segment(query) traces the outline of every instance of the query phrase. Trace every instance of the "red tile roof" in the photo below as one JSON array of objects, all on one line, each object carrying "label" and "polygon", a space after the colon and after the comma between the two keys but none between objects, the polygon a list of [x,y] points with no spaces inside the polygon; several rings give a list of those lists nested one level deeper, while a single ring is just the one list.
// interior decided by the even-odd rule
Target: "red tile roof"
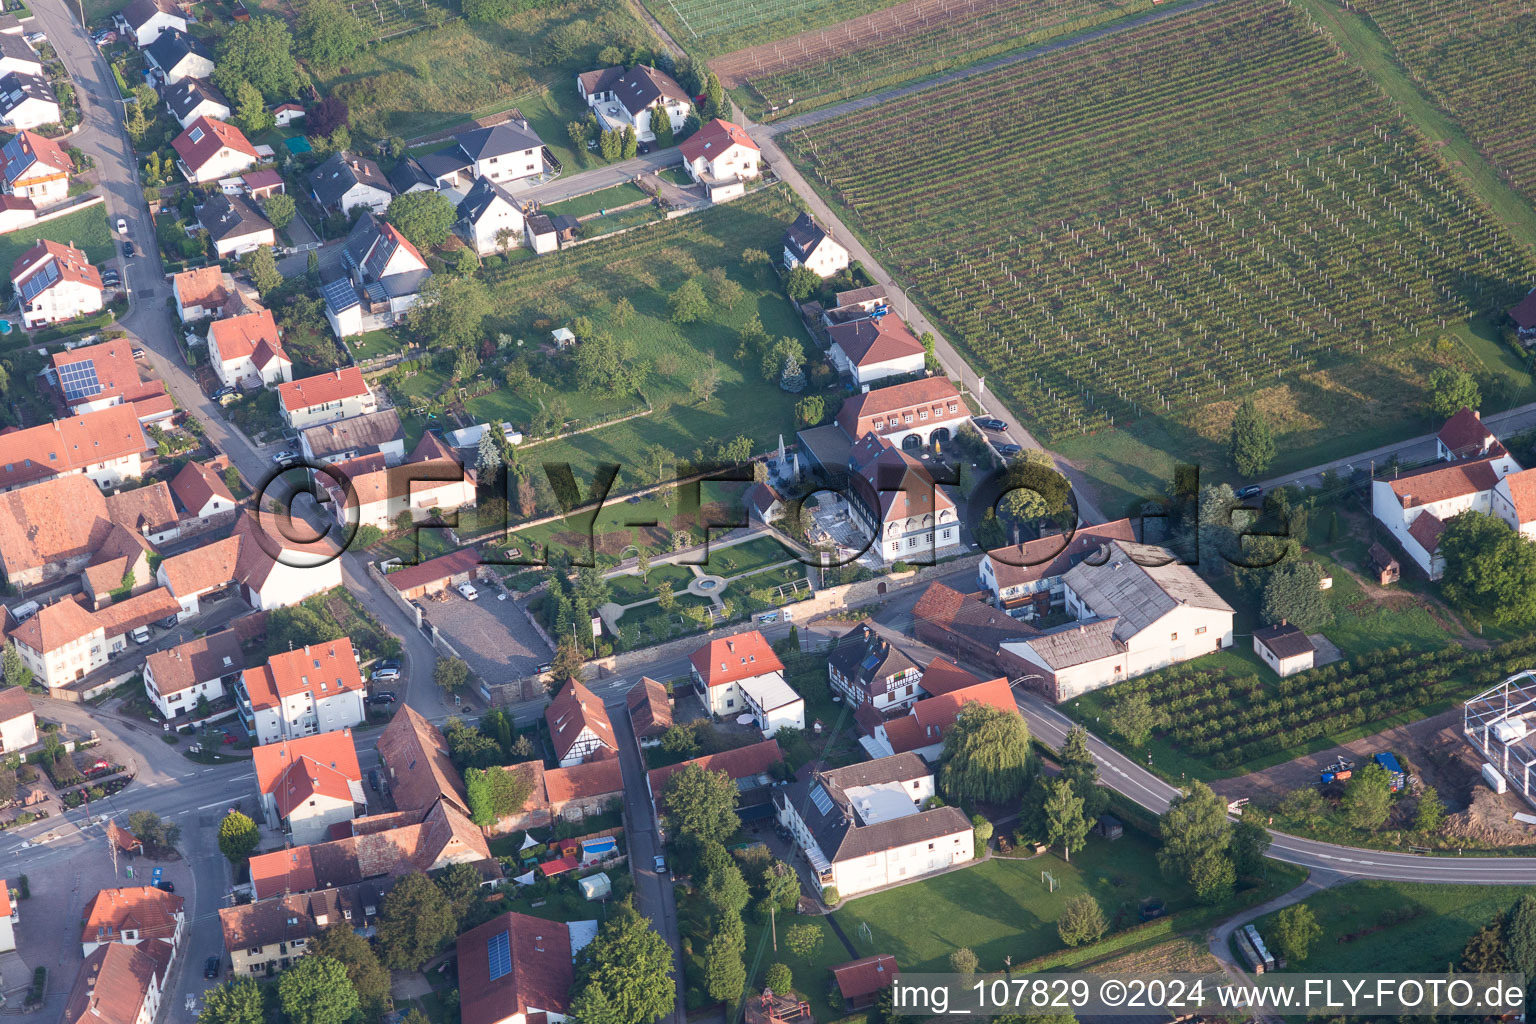
[{"label": "red tile roof", "polygon": [[1003,589],[1063,575],[1075,564],[1110,540],[1137,541],[1132,520],[1122,519],[1113,522],[1080,526],[1070,538],[1063,534],[1041,537],[1018,544],[993,549],[987,552],[999,588]]},{"label": "red tile roof", "polygon": [[310,891],[318,887],[310,846],[300,846],[250,857],[249,868],[252,885],[258,899],[281,893]]},{"label": "red tile roof", "polygon": [[195,461],[189,461],[168,485],[173,495],[189,515],[198,515],[212,499],[219,498],[233,505],[235,500],[220,473],[211,467]]},{"label": "red tile roof", "polygon": [[168,585],[178,597],[183,598],[201,594],[228,584],[234,579],[241,546],[240,538],[231,536],[166,558],[160,566]]},{"label": "red tile roof", "polygon": [[[461,935],[456,939],[462,1024],[499,1024],[515,1015],[527,1015],[531,1010],[565,1015],[569,1009],[573,970],[569,928],[564,924],[509,911]],[[507,959],[503,960],[493,976],[489,946],[505,934]]]},{"label": "red tile roof", "polygon": [[473,572],[482,562],[481,552],[472,546],[457,549],[447,554],[413,565],[406,566],[388,573],[386,578],[390,585],[402,593],[464,573]]},{"label": "red tile roof", "polygon": [[689,656],[694,669],[709,687],[721,686],[744,679],[777,671],[782,673],[784,666],[760,631],[753,630],[741,634],[712,640]]},{"label": "red tile roof", "polygon": [[940,742],[966,703],[976,701],[1003,710],[1017,711],[1017,704],[1006,679],[999,678],[915,702],[909,716],[886,722],[886,738],[894,753],[902,753]]},{"label": "red tile roof", "polygon": [[208,266],[179,273],[172,278],[173,288],[183,307],[195,306],[210,309],[221,307],[230,297],[223,285],[223,271],[218,264]]},{"label": "red tile roof", "polygon": [[52,651],[93,632],[97,625],[95,617],[78,600],[79,595],[72,595],[44,607],[10,633],[11,638],[40,653]]},{"label": "red tile roof", "polygon": [[341,802],[355,802],[353,787],[359,780],[349,778],[345,773],[308,757],[303,757],[291,764],[276,783],[274,798],[279,817],[286,818],[317,795]]},{"label": "red tile roof", "polygon": [[[350,728],[300,737],[277,743],[257,746],[251,752],[259,792],[266,794],[294,785],[294,779],[285,779],[294,767],[305,760],[340,775],[343,781],[360,782],[362,777],[353,736]],[[348,798],[349,790],[343,785],[340,798]],[[279,794],[279,805],[284,800]]]},{"label": "red tile roof", "polygon": [[895,959],[891,954],[878,954],[831,967],[840,992],[844,999],[855,999],[873,994],[893,984],[900,972]]},{"label": "red tile roof", "polygon": [[1422,546],[1425,551],[1433,555],[1438,547],[1439,540],[1445,529],[1445,523],[1431,512],[1425,511],[1415,518],[1408,528],[1408,534]]},{"label": "red tile roof", "polygon": [[951,661],[941,656],[936,656],[923,671],[920,681],[923,690],[932,696],[938,696],[979,684],[983,682],[981,678],[961,668]]},{"label": "red tile roof", "polygon": [[584,730],[589,729],[605,747],[612,751],[618,751],[612,725],[603,702],[575,678],[571,678],[545,711],[556,761],[563,760],[574,746]]},{"label": "red tile roof", "polygon": [[278,390],[283,407],[290,412],[349,398],[367,396],[369,390],[360,369],[354,366],[335,369],[331,372],[280,384]]},{"label": "red tile roof", "polygon": [[755,152],[761,151],[741,127],[724,119],[715,118],[681,143],[678,148],[685,161],[691,162],[702,157],[707,160],[712,160],[733,145],[741,145]]},{"label": "red tile roof", "polygon": [[377,744],[379,756],[385,766],[396,807],[424,812],[440,798],[448,799],[467,814],[467,797],[462,779],[452,764],[443,733],[408,705],[402,705],[381,735]]},{"label": "red tile roof", "polygon": [[162,381],[142,381],[132,353],[132,346],[127,340],[120,339],[57,353],[52,358],[52,367],[56,377],[63,368],[88,361],[101,388],[96,393],[76,397],[75,404],[106,402],[115,395],[123,401],[131,402],[164,395],[165,387]]},{"label": "red tile roof", "polygon": [[63,1024],[134,1024],[139,1018],[151,988],[164,988],[172,954],[171,946],[162,942],[149,942],[133,945],[117,942],[109,942],[96,949],[83,962],[73,984],[61,1019]]},{"label": "red tile roof", "polygon": [[[870,432],[878,434],[895,431],[902,431],[942,421],[969,417],[969,410],[953,384],[945,377],[940,376],[920,379],[855,395],[844,402],[836,418],[836,423],[852,441]],[[914,416],[912,424],[904,423],[903,416],[906,412]],[[919,419],[924,410],[929,414],[926,420]],[[896,424],[889,422],[894,416]]]},{"label": "red tile roof", "polygon": [[544,771],[545,790],[549,804],[558,804],[574,799],[587,799],[622,793],[624,787],[620,763],[617,757],[608,757],[565,768],[552,768]]},{"label": "red tile roof", "polygon": [[336,640],[306,645],[302,648],[274,655],[266,666],[245,670],[243,680],[252,708],[257,709],[277,706],[281,698],[311,691],[318,700],[338,693],[365,689],[350,638],[344,637]]},{"label": "red tile roof", "polygon": [[1508,487],[1518,522],[1522,524],[1536,522],[1536,469],[1532,469],[1510,474],[1504,478],[1504,482]]},{"label": "red tile roof", "polygon": [[[16,686],[0,689],[0,724],[34,713],[30,698],[24,688]],[[6,916],[3,912],[0,917]]]},{"label": "red tile roof", "polygon": [[735,780],[749,778],[766,772],[784,758],[776,740],[768,739],[763,741],[651,770],[647,776],[653,796],[659,802],[672,775],[690,765],[697,765],[708,771],[723,771]]},{"label": "red tile roof", "polygon": [[920,341],[893,314],[877,320],[867,319],[836,325],[828,329],[828,336],[856,366],[863,367],[904,357],[922,355],[925,351]]},{"label": "red tile roof", "polygon": [[1498,454],[1503,454],[1503,447],[1494,436],[1482,423],[1478,413],[1464,406],[1448,420],[1437,434],[1438,439],[1456,458],[1479,457],[1494,453],[1491,449],[1498,448]]},{"label": "red tile roof", "polygon": [[118,941],[124,929],[137,931],[139,939],[170,939],[175,935],[176,917],[184,908],[183,898],[149,886],[100,890],[88,903],[83,914],[84,923],[80,940],[86,943]]},{"label": "red tile roof", "polygon": [[173,147],[182,161],[195,172],[225,148],[244,154],[253,161],[259,158],[255,148],[238,128],[225,122],[201,115],[173,140]]},{"label": "red tile roof", "polygon": [[658,736],[673,725],[672,709],[664,684],[648,677],[642,677],[638,684],[629,690],[626,700],[635,735],[641,739]]},{"label": "red tile roof", "polygon": [[[20,131],[17,135],[20,152],[14,166],[0,154],[0,177],[13,186],[17,183],[39,178],[50,177],[56,173],[72,171],[73,167],[72,159],[58,142],[31,131]],[[1,141],[9,143],[8,137]]]},{"label": "red tile roof", "polygon": [[889,440],[871,433],[864,436],[853,448],[851,457],[858,467],[851,482],[869,508],[879,509],[882,523],[914,517],[931,515],[954,508],[953,501],[934,481],[926,466],[922,462],[905,451],[894,447]]},{"label": "red tile roof", "polygon": [[284,361],[292,362],[283,350],[278,327],[270,310],[262,310],[216,321],[209,328],[209,339],[216,347],[220,357],[226,363],[249,357],[261,368],[274,356]]},{"label": "red tile roof", "polygon": [[120,405],[0,435],[0,488],[10,488],[56,476],[80,472],[89,467],[147,451],[150,447],[133,408],[127,405]]},{"label": "red tile roof", "polygon": [[11,276],[13,285],[19,285],[21,281],[50,260],[58,267],[58,279],[47,287],[52,287],[61,281],[82,284],[99,291],[103,287],[99,270],[90,264],[87,256],[81,249],[43,238],[14,261]]},{"label": "red tile roof", "polygon": [[1389,481],[1389,485],[1400,501],[1402,508],[1407,509],[1474,494],[1492,489],[1500,479],[1490,457],[1476,460],[1440,464],[1401,474]]}]

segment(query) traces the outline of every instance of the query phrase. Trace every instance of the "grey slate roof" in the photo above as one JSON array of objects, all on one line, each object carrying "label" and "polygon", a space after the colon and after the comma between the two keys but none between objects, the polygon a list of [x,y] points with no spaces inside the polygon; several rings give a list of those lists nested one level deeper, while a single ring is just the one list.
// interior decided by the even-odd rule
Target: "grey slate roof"
[{"label": "grey slate roof", "polygon": [[471,162],[542,147],[543,143],[539,135],[524,122],[508,121],[488,128],[479,128],[457,135],[454,141]]},{"label": "grey slate roof", "polygon": [[310,450],[318,458],[354,450],[370,450],[388,442],[404,439],[404,432],[397,412],[393,407],[306,428],[302,432]]},{"label": "grey slate roof", "polygon": [[42,62],[41,58],[33,48],[22,36],[4,33],[0,33],[0,57],[29,62],[38,65],[40,70]]},{"label": "grey slate roof", "polygon": [[1270,650],[1280,659],[1284,659],[1315,652],[1315,646],[1305,632],[1293,624],[1281,623],[1257,629],[1254,633],[1254,639]]},{"label": "grey slate roof", "polygon": [[786,231],[785,238],[785,246],[802,262],[807,261],[816,248],[828,237],[825,231],[806,213],[801,213]]},{"label": "grey slate roof", "polygon": [[57,102],[48,80],[41,77],[24,73],[10,72],[0,78],[0,114],[8,114],[30,97],[50,102]]},{"label": "grey slate roof", "polygon": [[1175,555],[1166,548],[1117,540],[1109,542],[1106,559],[1092,558],[1079,563],[1066,573],[1064,581],[1099,617],[1119,619],[1113,634],[1117,640],[1124,642],[1181,605],[1231,612],[1233,608],[1187,565],[1178,564]]},{"label": "grey slate roof", "polygon": [[219,192],[211,196],[196,213],[201,226],[209,231],[210,236],[216,241],[252,233],[265,229],[270,229],[272,225],[253,204],[243,196],[231,196]]},{"label": "grey slate roof", "polygon": [[842,789],[877,785],[887,783],[902,783],[919,780],[934,773],[923,759],[915,753],[907,752],[838,768],[828,769],[820,773],[821,779]]},{"label": "grey slate roof", "polygon": [[1115,638],[1119,619],[1112,617],[1068,624],[1022,639],[1051,669],[1059,670],[1124,653],[1125,646]]},{"label": "grey slate roof", "polygon": [[393,192],[389,182],[374,161],[338,152],[320,164],[311,174],[309,180],[311,189],[322,205],[329,207],[339,203],[350,189],[359,184],[375,187],[387,193]]},{"label": "grey slate roof", "polygon": [[618,79],[612,83],[611,88],[617,98],[632,115],[643,111],[661,99],[668,99],[682,103],[691,103],[691,98],[672,77],[654,68],[644,65],[638,65],[629,69]]},{"label": "grey slate roof", "polygon": [[213,61],[213,56],[203,44],[187,33],[173,27],[162,32],[156,40],[145,48],[146,55],[152,59],[153,63],[168,74],[190,55],[195,54]]},{"label": "grey slate roof", "polygon": [[421,164],[416,158],[407,156],[396,163],[386,176],[390,185],[396,193],[403,195],[418,185],[436,189],[436,180],[424,170]]},{"label": "grey slate roof", "polygon": [[792,784],[774,790],[773,800],[780,807],[792,807],[805,823],[820,850],[830,863],[845,861],[923,841],[954,835],[971,829],[970,821],[957,808],[946,806],[862,825],[845,788],[909,781],[933,774],[918,755],[909,752],[840,769],[821,772],[804,771]]},{"label": "grey slate roof", "polygon": [[127,25],[135,31],[144,26],[158,14],[163,13],[180,16],[169,4],[160,2],[156,0],[132,0],[120,13]]},{"label": "grey slate roof", "polygon": [[427,175],[432,176],[434,188],[438,177],[446,177],[465,171],[468,166],[468,161],[464,153],[458,146],[454,145],[422,156],[418,160],[419,165]]},{"label": "grey slate roof", "polygon": [[481,176],[460,203],[456,211],[458,219],[474,224],[479,221],[492,206],[496,200],[500,199],[518,209],[518,204],[511,194],[501,185]]},{"label": "grey slate roof", "polygon": [[887,678],[909,672],[916,672],[920,669],[913,661],[874,630],[870,622],[866,619],[840,638],[828,659],[830,667],[873,698],[885,694],[888,688]]},{"label": "grey slate roof", "polygon": [[179,121],[187,117],[202,101],[211,101],[229,108],[229,101],[210,81],[193,78],[187,78],[165,89],[163,98],[167,106]]}]

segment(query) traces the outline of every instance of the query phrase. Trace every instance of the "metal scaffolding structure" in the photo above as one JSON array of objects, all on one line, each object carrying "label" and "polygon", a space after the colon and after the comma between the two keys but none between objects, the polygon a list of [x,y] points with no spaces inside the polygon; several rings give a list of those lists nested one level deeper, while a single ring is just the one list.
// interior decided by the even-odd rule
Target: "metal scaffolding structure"
[{"label": "metal scaffolding structure", "polygon": [[1464,705],[1463,732],[1467,739],[1506,780],[1511,788],[1536,808],[1536,797],[1532,791],[1532,777],[1536,764],[1536,734],[1531,729],[1536,716],[1536,670],[1526,670],[1507,678],[1495,686],[1467,700]]}]

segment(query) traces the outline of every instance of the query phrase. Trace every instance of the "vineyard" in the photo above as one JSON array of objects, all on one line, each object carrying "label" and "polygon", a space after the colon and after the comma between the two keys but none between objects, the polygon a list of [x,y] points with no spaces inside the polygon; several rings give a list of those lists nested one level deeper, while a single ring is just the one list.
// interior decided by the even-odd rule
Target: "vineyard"
[{"label": "vineyard", "polygon": [[1531,286],[1536,261],[1451,183],[1434,156],[1370,81],[1284,0],[1235,0],[1032,61],[1027,70],[930,90],[795,132],[788,143],[832,195],[852,211],[855,229],[903,275],[1011,407],[1049,437],[1073,436],[1148,416],[1180,418],[1197,405],[1346,360],[1370,359],[1370,350],[1505,304]]},{"label": "vineyard", "polygon": [[[367,28],[370,40],[376,42],[402,35],[423,27],[439,25],[453,15],[446,4],[432,0],[345,0],[347,9]],[[287,0],[286,8],[296,18],[302,11],[305,4],[304,0]]]},{"label": "vineyard", "polygon": [[709,55],[726,53],[763,42],[825,27],[890,5],[894,0],[644,0],[645,6],[678,42],[697,52]]},{"label": "vineyard", "polygon": [[1157,732],[1180,750],[1221,770],[1232,769],[1363,725],[1422,708],[1436,701],[1469,696],[1528,666],[1536,647],[1536,637],[1525,637],[1479,653],[1453,646],[1414,655],[1394,647],[1284,678],[1263,686],[1257,677],[1185,666],[1122,682],[1114,687],[1109,711],[1132,694],[1144,692],[1167,717]]},{"label": "vineyard", "polygon": [[1150,0],[948,0],[911,0],[831,26],[742,50],[711,60],[711,66],[728,87],[747,85],[768,111],[824,105],[1076,32],[1154,5]]},{"label": "vineyard", "polygon": [[1381,30],[1412,77],[1461,127],[1508,182],[1528,199],[1536,199],[1536,151],[1530,146],[1530,131],[1536,127],[1536,87],[1520,65],[1529,45],[1536,44],[1536,10],[1520,0],[1390,0],[1358,0],[1358,5]]}]

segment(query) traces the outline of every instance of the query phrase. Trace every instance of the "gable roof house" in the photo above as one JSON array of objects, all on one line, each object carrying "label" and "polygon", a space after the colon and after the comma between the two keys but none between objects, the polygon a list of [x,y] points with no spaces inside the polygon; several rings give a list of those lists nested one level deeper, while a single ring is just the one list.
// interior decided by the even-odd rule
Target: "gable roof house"
[{"label": "gable roof house", "polygon": [[343,245],[342,258],[348,276],[334,279],[322,285],[327,318],[338,338],[374,329],[386,329],[401,321],[417,300],[422,284],[432,275],[420,253],[394,226],[369,213],[358,219]]},{"label": "gable roof house", "polygon": [[1233,609],[1199,576],[1166,548],[1117,540],[1107,542],[1103,556],[1084,559],[1064,575],[1065,610],[1079,621],[1001,644],[1001,653],[1012,677],[1054,701],[1062,701],[1113,683],[1231,646]]},{"label": "gable roof house", "polygon": [[554,1024],[567,1018],[570,1007],[570,989],[574,981],[571,934],[566,924],[509,911],[459,936],[456,945],[460,990],[465,994],[461,1004],[462,1024]]},{"label": "gable roof house", "polygon": [[1314,667],[1316,650],[1314,644],[1305,632],[1293,624],[1283,622],[1256,629],[1253,635],[1253,648],[1263,661],[1282,678]]},{"label": "gable roof house", "polygon": [[291,429],[299,430],[318,424],[362,415],[377,411],[377,401],[356,365],[313,376],[279,384],[280,414]]},{"label": "gable roof house", "polygon": [[132,0],[127,6],[113,15],[113,20],[119,32],[129,37],[135,46],[142,49],[155,42],[165,30],[175,29],[184,33],[187,29],[187,21],[169,0]]},{"label": "gable roof house", "polygon": [[403,704],[378,739],[378,752],[395,805],[400,810],[424,813],[439,800],[445,800],[463,814],[468,814],[467,797],[462,780],[450,759],[446,740],[440,730],[408,705]]},{"label": "gable roof house", "polygon": [[149,948],[163,944],[173,952],[178,949],[185,927],[184,899],[151,886],[136,886],[101,890],[85,905],[81,933],[82,955],[89,957],[98,947],[112,943]]},{"label": "gable roof house", "polygon": [[33,47],[23,36],[11,34],[0,33],[0,73],[16,72],[36,77],[43,75],[43,63],[41,58]]},{"label": "gable roof house", "polygon": [[7,139],[0,149],[0,192],[7,196],[31,200],[36,209],[43,209],[68,199],[69,175],[74,170],[73,161],[58,142],[30,131],[21,131]]},{"label": "gable roof house", "polygon": [[776,739],[769,738],[753,744],[695,758],[679,763],[650,770],[646,774],[647,786],[655,812],[659,815],[664,813],[666,788],[673,775],[694,765],[705,771],[724,773],[736,783],[740,796],[736,814],[744,820],[772,815],[772,803],[770,793],[774,766],[785,759]]},{"label": "gable roof house", "polygon": [[418,191],[435,191],[438,187],[438,180],[427,172],[416,157],[407,155],[397,161],[386,177],[393,191],[398,195],[403,195]]},{"label": "gable roof house", "polygon": [[401,465],[390,466],[384,454],[373,454],[335,463],[347,484],[322,474],[318,482],[331,498],[331,508],[338,522],[344,526],[350,521],[363,525],[372,525],[387,531],[402,513],[409,512],[414,520],[420,521],[430,517],[433,509],[457,509],[473,505],[476,498],[476,473],[459,461],[455,452],[428,431]]},{"label": "gable roof house", "polygon": [[281,333],[271,312],[265,309],[215,321],[210,325],[207,336],[210,361],[216,376],[226,386],[254,389],[292,380],[292,361],[282,346]]},{"label": "gable roof house", "polygon": [[760,176],[761,150],[740,126],[716,117],[681,143],[678,148],[683,158],[685,169],[694,182],[702,184],[711,202],[724,202],[744,194],[745,183]]},{"label": "gable roof house", "polygon": [[878,954],[831,967],[835,982],[846,1009],[854,1011],[873,1006],[882,990],[892,986],[899,975],[899,970],[894,956],[887,954]]},{"label": "gable roof house", "polygon": [[856,389],[886,378],[920,373],[924,370],[926,355],[922,344],[897,317],[888,315],[880,318],[867,318],[834,325],[827,332],[832,344],[828,356],[837,368],[852,379]]},{"label": "gable roof house", "polygon": [[1136,541],[1134,526],[1128,518],[1108,523],[1079,526],[1072,535],[1050,535],[988,551],[978,564],[978,584],[992,595],[993,604],[1012,617],[1028,622],[1064,609],[1065,595],[1062,579],[1068,570],[1086,558],[1103,555],[1105,543],[1112,540]]},{"label": "gable roof house", "polygon": [[244,659],[235,631],[226,629],[150,654],[145,662],[143,676],[145,694],[165,719],[171,720],[195,710],[201,697],[211,702],[220,699],[243,671]]},{"label": "gable roof house", "polygon": [[665,113],[674,132],[682,127],[691,109],[691,98],[671,76],[647,65],[636,65],[631,67],[615,66],[577,74],[577,92],[596,113],[601,128],[611,130],[633,127],[638,141],[649,142],[656,139],[652,119],[660,113]]},{"label": "gable roof house", "polygon": [[384,213],[394,195],[392,186],[374,161],[344,152],[337,152],[319,165],[309,176],[310,195],[322,209],[345,213],[360,207],[375,213]]},{"label": "gable roof house", "polygon": [[870,433],[853,446],[850,458],[852,469],[847,505],[852,522],[869,542],[869,551],[886,564],[901,560],[925,565],[962,549],[957,510],[953,501],[935,482],[922,462],[904,450],[895,448],[888,439]]},{"label": "gable roof house", "polygon": [[597,699],[588,688],[572,676],[546,709],[545,713],[555,757],[560,767],[565,768],[588,761],[617,756],[617,745],[612,725],[603,702]]},{"label": "gable roof house", "polygon": [[953,383],[943,376],[935,376],[862,392],[845,400],[834,421],[849,441],[854,442],[871,433],[888,440],[894,447],[908,449],[937,444],[947,444],[970,419],[969,410]]},{"label": "gable roof house", "polygon": [[176,119],[179,126],[185,129],[194,121],[202,116],[226,122],[231,117],[232,111],[228,100],[221,91],[208,80],[188,77],[172,85],[163,87],[162,96],[167,107]]},{"label": "gable roof house", "polygon": [[161,32],[154,42],[145,47],[143,51],[148,65],[157,72],[160,79],[165,85],[174,85],[187,78],[205,79],[211,76],[215,68],[214,56],[197,38],[178,28],[170,27]]},{"label": "gable roof house", "polygon": [[269,899],[218,909],[225,951],[229,954],[233,979],[270,973],[285,969],[306,952],[310,941],[330,927],[345,925],[366,937],[371,934],[387,888],[376,882],[322,889],[314,892],[282,894]]},{"label": "gable roof house", "polygon": [[1484,426],[1478,413],[1465,406],[1447,420],[1436,436],[1437,457],[1444,461],[1493,457],[1507,454],[1506,449],[1494,434]]},{"label": "gable roof house", "polygon": [[0,123],[18,130],[34,129],[45,125],[61,123],[61,110],[49,81],[40,75],[13,71],[0,76]]},{"label": "gable roof house", "polygon": [[194,183],[208,182],[236,175],[258,163],[260,159],[254,147],[237,127],[203,114],[194,120],[171,143],[177,155],[177,168],[187,180]]},{"label": "gable roof house", "polygon": [[169,588],[178,600],[182,620],[199,612],[201,598],[233,586],[246,605],[259,610],[288,606],[342,584],[341,568],[335,545],[324,539],[309,543],[292,540],[274,528],[268,528],[253,514],[249,512],[238,516],[231,536],[164,558],[156,572],[157,581]]},{"label": "gable roof house", "polygon": [[[12,754],[38,743],[35,714],[28,692],[18,685],[0,689],[0,753]],[[0,919],[9,918],[9,914],[0,912]],[[4,884],[0,879],[0,887]]]},{"label": "gable roof house", "polygon": [[912,660],[877,632],[871,620],[865,619],[838,639],[828,659],[828,678],[834,691],[842,694],[854,710],[856,720],[863,724],[868,719],[878,722],[884,715],[902,712],[921,695],[920,669]]},{"label": "gable roof house", "polygon": [[1518,533],[1528,539],[1536,540],[1536,470],[1522,470],[1506,475],[1495,485],[1491,503],[1494,513],[1500,516]]},{"label": "gable roof house", "polygon": [[85,958],[71,988],[61,1019],[64,1024],[153,1024],[158,1014],[169,979],[174,950],[163,943],[135,944],[108,942],[102,944]]},{"label": "gable roof house", "polygon": [[[1445,566],[1437,548],[1446,523],[1456,515],[1469,510],[1496,515],[1494,493],[1503,478],[1521,470],[1518,464],[1500,445],[1493,455],[1442,463],[1372,481],[1372,511],[1376,519],[1385,526],[1415,565],[1431,579],[1438,579]],[[1507,515],[1515,515],[1509,494],[1502,507]]]},{"label": "gable roof house", "polygon": [[396,408],[390,407],[300,429],[300,451],[307,460],[329,463],[334,463],[369,455],[383,454],[387,465],[394,465],[404,460],[404,432]]},{"label": "gable roof house", "polygon": [[[85,570],[90,566],[119,559],[119,580],[125,567],[149,550],[149,532],[159,528],[166,540],[175,535],[162,521],[168,502],[168,490],[163,483],[107,497],[84,476],[65,476],[0,495],[0,561],[9,583],[15,587],[31,586]],[[131,494],[134,500],[120,500]]]},{"label": "gable roof house", "polygon": [[661,736],[673,725],[672,698],[663,684],[647,676],[642,678],[626,695],[626,703],[633,731],[642,747],[659,745]]},{"label": "gable roof house", "polygon": [[944,737],[966,705],[975,702],[1004,711],[1018,713],[1016,698],[1007,679],[1000,677],[965,686],[922,699],[911,705],[907,715],[886,719],[876,726],[872,734],[860,737],[860,743],[871,756],[879,758],[893,754],[914,753],[932,763],[937,763],[942,756]]},{"label": "gable roof house", "polygon": [[131,631],[176,615],[176,601],[164,587],[157,587],[93,611],[77,600],[78,595],[68,596],[44,607],[13,630],[10,635],[22,660],[38,679],[51,688],[82,679],[127,649]]},{"label": "gable roof house", "polygon": [[137,363],[132,354],[133,347],[125,338],[56,352],[44,373],[47,380],[55,387],[72,414],[78,415],[129,403],[140,422],[169,418],[174,412],[174,406],[161,380],[141,381]]},{"label": "gable roof house", "polygon": [[904,753],[842,768],[803,771],[796,781],[774,792],[775,816],[801,850],[822,887],[833,886],[843,897],[906,882],[966,862],[974,857],[974,836],[970,820],[957,808],[946,806],[925,810],[922,805],[935,794],[933,770],[916,754]]},{"label": "gable roof house", "polygon": [[236,502],[220,471],[201,463],[189,461],[170,482],[169,489],[185,519],[199,519],[202,525],[216,519],[220,521],[232,519],[236,508]]},{"label": "gable roof house", "polygon": [[525,119],[512,119],[493,126],[471,129],[455,137],[457,150],[467,159],[466,180],[486,179],[493,183],[502,183],[541,174],[545,169],[542,140]]},{"label": "gable roof house", "polygon": [[253,748],[252,755],[259,797],[267,827],[285,832],[289,843],[302,846],[326,840],[332,825],[356,818],[360,806],[366,812],[367,800],[362,788],[362,775],[350,727],[336,731],[300,736]]},{"label": "gable roof house", "polygon": [[0,433],[0,493],[62,477],[81,475],[103,490],[114,488],[127,480],[142,476],[142,456],[151,447],[132,405],[117,405],[27,428]]},{"label": "gable roof house", "polygon": [[847,249],[837,242],[806,213],[801,213],[786,231],[784,238],[783,258],[786,269],[804,266],[816,273],[823,279],[830,278],[850,265],[850,255]]},{"label": "gable roof house", "polygon": [[763,635],[757,629],[711,640],[690,654],[691,678],[710,715],[733,716],[747,710],[746,689],[770,687],[784,684],[784,666]]},{"label": "gable roof house", "polygon": [[479,178],[457,207],[456,233],[482,257],[521,245],[524,230],[524,216],[521,206],[503,186],[487,178]]},{"label": "gable roof house", "polygon": [[104,307],[103,286],[100,274],[81,249],[41,238],[36,244],[17,258],[12,267],[11,280],[22,314],[23,326],[30,329],[75,318],[99,311]]},{"label": "gable roof house", "polygon": [[240,195],[229,195],[221,191],[209,197],[197,210],[197,219],[202,228],[207,230],[220,259],[253,251],[263,245],[276,246],[275,229],[253,202]]},{"label": "gable roof house", "polygon": [[180,318],[185,323],[215,316],[232,316],[252,311],[231,275],[223,271],[219,264],[181,272],[172,276],[172,288]]},{"label": "gable roof house", "polygon": [[265,665],[245,670],[236,686],[236,707],[247,730],[261,744],[355,727],[365,719],[364,699],[366,686],[360,675],[356,653],[348,637],[273,655]]}]

